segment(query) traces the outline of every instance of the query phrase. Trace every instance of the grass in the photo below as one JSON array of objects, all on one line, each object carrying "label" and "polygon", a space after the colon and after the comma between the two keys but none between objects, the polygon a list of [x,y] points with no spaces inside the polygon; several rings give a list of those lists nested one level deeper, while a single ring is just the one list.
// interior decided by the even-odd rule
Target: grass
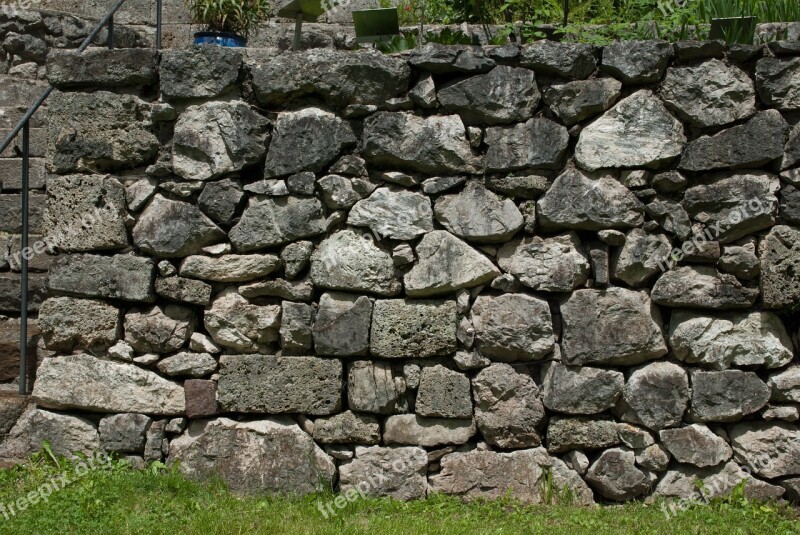
[{"label": "grass", "polygon": [[[800,533],[797,511],[786,506],[759,504],[740,499],[716,501],[707,506],[693,506],[668,519],[658,504],[649,506],[639,503],[591,508],[559,506],[524,506],[511,500],[466,504],[452,497],[434,496],[429,499],[405,503],[387,499],[357,500],[338,510],[336,516],[326,519],[317,507],[333,499],[333,495],[316,495],[304,497],[239,497],[227,491],[221,483],[201,484],[188,481],[174,469],[168,469],[158,463],[138,472],[122,461],[113,461],[89,472],[41,502],[7,519],[0,515],[0,533],[17,535],[58,533],[113,534],[134,533],[155,534],[345,534],[515,534],[519,533],[576,534],[729,534],[769,533],[773,535]],[[0,471],[0,503],[8,505],[64,472],[74,475],[75,465],[39,454],[27,465]]]}]

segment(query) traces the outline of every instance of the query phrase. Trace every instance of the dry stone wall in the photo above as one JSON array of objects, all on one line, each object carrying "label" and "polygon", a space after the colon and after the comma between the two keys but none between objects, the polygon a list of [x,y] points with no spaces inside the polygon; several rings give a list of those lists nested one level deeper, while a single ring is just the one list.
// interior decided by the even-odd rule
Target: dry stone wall
[{"label": "dry stone wall", "polygon": [[698,477],[712,494],[723,494],[744,479],[748,496],[796,498],[800,487],[800,367],[797,363],[800,291],[800,53],[796,42],[726,49],[718,43],[621,42],[604,49],[543,41],[521,47],[427,47],[402,55],[322,50],[282,54],[254,49],[92,50],[83,55],[52,53],[46,69],[56,88],[48,106],[47,193],[41,218],[43,236],[62,254],[49,266],[47,295],[38,314],[44,344],[30,405],[7,433],[0,448],[3,458],[22,458],[46,438],[58,452],[104,448],[137,461],[176,460],[191,478],[220,474],[235,490],[307,493],[327,486],[410,500],[437,491],[472,498],[512,495],[529,502],[541,502],[543,480],[568,490],[578,503],[695,495]]}]

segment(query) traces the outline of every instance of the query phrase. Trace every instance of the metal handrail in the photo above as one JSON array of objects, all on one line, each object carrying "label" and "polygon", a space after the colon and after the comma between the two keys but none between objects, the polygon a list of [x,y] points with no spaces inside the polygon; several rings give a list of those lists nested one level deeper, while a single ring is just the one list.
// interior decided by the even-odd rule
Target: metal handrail
[{"label": "metal handrail", "polygon": [[[42,105],[55,88],[48,82],[48,87],[26,111],[23,116],[0,145],[0,153],[6,150],[11,144],[19,133],[22,132],[22,159],[21,188],[22,222],[20,251],[22,252],[20,266],[21,273],[20,282],[21,301],[20,316],[20,362],[19,393],[24,396],[27,392],[27,356],[28,284],[28,269],[29,223],[29,196],[30,120],[34,114]],[[108,26],[107,46],[109,50],[114,48],[114,15],[127,0],[117,0],[113,7],[98,23],[77,49],[77,53],[83,53],[104,27]],[[156,16],[156,49],[161,50],[162,0],[156,0],[157,9]]]}]

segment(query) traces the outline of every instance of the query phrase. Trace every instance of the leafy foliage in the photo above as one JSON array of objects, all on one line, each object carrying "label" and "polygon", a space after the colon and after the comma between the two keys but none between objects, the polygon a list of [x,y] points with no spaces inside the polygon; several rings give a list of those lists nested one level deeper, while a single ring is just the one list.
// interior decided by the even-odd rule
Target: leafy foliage
[{"label": "leafy foliage", "polygon": [[199,24],[209,31],[225,32],[237,34],[247,37],[251,30],[255,31],[260,23],[265,21],[269,18],[271,11],[269,0],[186,0],[189,9],[192,24]]}]

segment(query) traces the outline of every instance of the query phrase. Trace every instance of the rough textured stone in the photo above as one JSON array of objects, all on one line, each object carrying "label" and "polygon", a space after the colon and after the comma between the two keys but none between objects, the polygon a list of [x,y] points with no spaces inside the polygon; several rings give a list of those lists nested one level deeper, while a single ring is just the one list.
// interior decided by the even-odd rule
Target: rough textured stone
[{"label": "rough textured stone", "polygon": [[733,366],[764,366],[768,368],[779,368],[789,363],[793,357],[792,343],[780,318],[770,312],[757,312],[707,316],[688,311],[679,311],[672,313],[669,332],[669,342],[675,357],[687,363],[696,363],[720,370]]},{"label": "rough textured stone", "polygon": [[118,299],[129,301],[141,301],[150,302],[154,300],[153,290],[154,262],[150,259],[129,255],[102,256],[101,255],[65,255],[56,259],[49,271],[48,286],[50,290],[69,295]]},{"label": "rough textured stone", "polygon": [[523,217],[519,210],[511,199],[501,200],[493,193],[485,188],[480,181],[470,181],[461,193],[439,197],[435,204],[434,211],[437,221],[455,235],[464,239],[480,243],[489,243],[504,242],[513,236],[523,225]]},{"label": "rough textured stone", "polygon": [[616,501],[627,501],[642,495],[648,491],[654,481],[649,473],[635,466],[635,455],[633,451],[628,451],[618,448],[614,448],[604,451],[590,467],[585,477],[586,481],[599,493],[604,497]]},{"label": "rough textured stone", "polygon": [[132,453],[144,451],[145,443],[145,434],[153,419],[143,414],[125,413],[105,417],[101,419],[98,426],[100,446],[104,451],[117,452],[127,452]]},{"label": "rough textured stone", "polygon": [[370,352],[377,357],[390,358],[414,358],[448,354],[456,351],[456,302],[451,300],[398,300],[377,300],[374,305],[370,341]]},{"label": "rough textured stone", "polygon": [[390,254],[377,246],[370,235],[362,236],[351,230],[343,230],[332,235],[322,241],[312,256],[310,274],[315,286],[336,290],[363,291],[388,296],[400,293],[400,282],[394,277],[394,267]]},{"label": "rough textured stone", "polygon": [[623,247],[615,251],[611,264],[611,271],[613,278],[620,280],[633,287],[639,287],[647,285],[660,271],[659,263],[672,252],[672,244],[669,238],[662,234],[650,234],[636,227],[628,232]]},{"label": "rough textured stone", "polygon": [[617,103],[613,108],[581,131],[575,150],[575,159],[579,166],[591,171],[603,168],[619,168],[636,167],[659,168],[681,155],[686,140],[681,123],[670,114],[658,98],[649,90],[641,90]]},{"label": "rough textured stone", "polygon": [[771,390],[771,399],[778,401],[800,402],[800,367],[796,366],[792,366],[780,372],[771,374],[768,380],[768,385]]},{"label": "rough textured stone", "polygon": [[341,410],[342,378],[342,363],[337,359],[326,359],[300,356],[280,357],[269,355],[223,355],[220,359],[220,376],[218,386],[218,398],[223,411],[233,412],[277,414],[282,413],[300,413],[312,415],[328,415],[337,413]]},{"label": "rough textured stone", "polygon": [[389,363],[380,361],[354,361],[349,365],[348,374],[348,405],[351,410],[382,414],[391,414],[402,411],[405,406],[404,392],[398,386],[400,376],[394,373]]},{"label": "rough textured stone", "polygon": [[380,440],[380,425],[375,417],[357,414],[350,411],[346,411],[334,416],[318,418],[314,422],[313,437],[315,441],[325,444],[345,443],[366,444],[377,444]]},{"label": "rough textured stone", "polygon": [[739,308],[748,308],[754,304],[759,294],[758,289],[743,286],[733,275],[723,274],[714,268],[707,266],[684,266],[664,273],[656,282],[651,293],[653,301],[660,305],[676,307],[705,308],[723,310]]},{"label": "rough textured stone", "polygon": [[770,309],[778,309],[791,307],[800,301],[800,230],[794,227],[779,225],[771,230],[761,241],[759,245],[759,254],[761,261],[761,272],[760,285],[762,293],[762,299],[764,307]]},{"label": "rough textured stone", "polygon": [[589,264],[587,256],[577,234],[571,233],[548,238],[534,237],[506,243],[497,252],[498,263],[503,270],[512,275],[524,285],[538,291],[559,292],[569,292],[583,285],[587,280],[589,273]]},{"label": "rough textured stone", "polygon": [[125,341],[139,353],[169,353],[182,347],[189,339],[194,329],[195,323],[195,317],[192,310],[178,305],[167,305],[164,307],[156,306],[144,312],[135,309],[126,313],[124,326],[125,330]]},{"label": "rough textured stone", "polygon": [[486,157],[486,167],[488,172],[505,172],[531,168],[544,169],[557,169],[561,167],[569,140],[567,129],[551,120],[543,118],[533,118],[524,123],[519,123],[512,126],[498,126],[486,128],[485,142],[488,147]]},{"label": "rough textured stone", "polygon": [[384,443],[389,444],[408,444],[426,447],[432,447],[449,444],[462,444],[466,442],[476,433],[475,422],[471,419],[425,418],[411,414],[394,415],[387,418],[384,425]]},{"label": "rough textured stone", "polygon": [[314,247],[313,243],[306,241],[302,241],[287,244],[281,252],[280,257],[283,264],[285,277],[290,280],[297,278],[305,269],[308,266]]},{"label": "rough textured stone", "polygon": [[659,436],[663,444],[672,455],[675,460],[681,463],[686,463],[701,467],[715,466],[730,459],[733,453],[727,442],[704,425],[693,424],[682,428],[660,430]]},{"label": "rough textured stone", "polygon": [[286,103],[309,95],[320,96],[327,104],[343,107],[350,104],[381,104],[388,99],[399,95],[408,88],[410,69],[403,58],[389,56],[370,50],[337,50],[320,48],[301,52],[289,52],[270,57],[251,68],[255,96],[260,103],[270,106]]},{"label": "rough textured stone", "polygon": [[623,398],[618,407],[622,420],[641,425],[656,431],[678,425],[681,421],[688,404],[690,393],[688,376],[685,370],[676,364],[665,362],[656,362],[638,368],[631,373],[623,391]]},{"label": "rough textured stone", "polygon": [[775,194],[780,186],[778,177],[767,172],[746,172],[740,173],[712,175],[709,184],[695,186],[686,190],[682,204],[690,216],[706,225],[714,235],[714,239],[724,243],[728,243],[753,233],[774,226],[778,202]]},{"label": "rough textured stone", "polygon": [[209,375],[215,371],[217,366],[217,360],[207,353],[181,352],[158,361],[157,367],[160,372],[168,376],[177,376],[197,378],[203,377]]},{"label": "rough textured stone", "polygon": [[406,293],[412,297],[424,297],[451,293],[461,288],[471,288],[488,282],[501,273],[491,261],[464,242],[446,231],[432,231],[424,236],[416,246],[415,251],[419,261],[404,277]]},{"label": "rough textured stone", "polygon": [[797,166],[800,162],[800,124],[796,124],[790,133],[784,150],[783,161],[782,159],[781,169],[788,169]]},{"label": "rough textured stone", "polygon": [[369,347],[369,333],[372,311],[372,302],[365,296],[357,296],[350,294],[334,292],[322,294],[319,301],[319,308],[312,328],[315,350],[318,355],[365,355]]},{"label": "rough textured stone", "polygon": [[760,99],[766,105],[787,111],[794,111],[800,109],[800,86],[798,82],[800,78],[800,58],[770,58],[766,57],[758,61],[756,71],[756,83]]},{"label": "rough textured stone", "polygon": [[689,171],[700,171],[729,168],[752,168],[764,165],[783,156],[783,150],[789,131],[789,126],[777,110],[766,110],[759,113],[742,125],[733,127],[711,136],[704,136],[690,142],[686,147],[680,162],[680,168]]},{"label": "rough textured stone", "polygon": [[[700,469],[692,466],[678,465],[675,469],[669,470],[659,482],[653,493],[657,496],[699,502],[730,495],[736,486],[744,482],[744,496],[750,499],[761,500],[775,500],[780,498],[784,491],[781,487],[769,484],[752,477],[752,471],[743,469],[735,462],[731,461],[723,465],[711,468]],[[703,483],[699,488],[698,483]]]},{"label": "rough textured stone", "polygon": [[39,368],[32,395],[39,406],[56,409],[77,409],[94,412],[122,413],[131,412],[158,415],[179,415],[185,411],[184,390],[180,385],[162,378],[153,372],[145,370],[134,365],[102,360],[91,355],[82,354],[69,356],[45,358]]},{"label": "rough textured stone", "polygon": [[[201,480],[216,477],[221,478],[231,490],[253,493],[295,493],[302,494],[332,489],[336,471],[333,460],[293,421],[287,417],[273,417],[249,422],[238,422],[225,418],[192,421],[188,431],[170,443],[169,463],[179,462],[180,469],[188,478]],[[212,456],[208,455],[209,450],[216,453]]]},{"label": "rough textured stone", "polygon": [[795,225],[800,225],[800,189],[794,187],[789,185],[784,185],[781,189],[780,216],[783,222]]},{"label": "rough textured stone", "polygon": [[333,210],[344,209],[350,209],[353,205],[365,196],[356,189],[361,189],[359,183],[360,179],[354,179],[335,174],[330,174],[320,179],[317,183],[319,187],[323,201],[328,208]]},{"label": "rough textured stone", "polygon": [[720,269],[733,275],[742,280],[750,280],[759,276],[761,267],[759,259],[756,253],[756,239],[751,239],[739,246],[733,245],[724,246],[717,264]]},{"label": "rough textured stone", "polygon": [[416,414],[426,417],[459,418],[472,418],[472,400],[470,390],[470,380],[466,375],[449,369],[441,365],[422,367],[416,400],[415,409]]},{"label": "rough textured stone", "polygon": [[644,206],[633,193],[611,176],[604,174],[594,174],[588,175],[576,169],[569,169],[558,176],[548,191],[537,203],[537,211],[539,223],[543,228],[552,230],[563,228],[581,230],[626,229],[641,225],[644,220]]},{"label": "rough textured stone", "polygon": [[522,448],[539,446],[542,440],[537,429],[544,420],[544,408],[539,398],[539,390],[530,375],[516,370],[509,364],[492,364],[478,373],[472,381],[472,390],[475,401],[475,419],[482,436],[489,444],[502,448]]},{"label": "rough textured stone", "polygon": [[614,76],[629,84],[639,84],[657,82],[662,78],[669,62],[673,55],[672,46],[667,41],[653,40],[649,41],[619,40],[607,46],[603,49],[601,70]]},{"label": "rough textured stone", "polygon": [[375,235],[399,240],[411,240],[433,229],[433,213],[430,200],[425,196],[419,193],[406,191],[395,191],[389,188],[384,187],[376,189],[368,198],[356,202],[348,216],[348,224],[355,226],[368,227]]},{"label": "rough textured stone", "polygon": [[434,43],[428,43],[421,48],[414,50],[409,56],[409,64],[417,68],[435,74],[458,73],[481,73],[489,71],[495,66],[495,60],[486,57],[482,47],[466,45],[445,45]]},{"label": "rough textured stone", "polygon": [[[584,289],[575,291],[561,306],[563,329],[561,346],[565,364],[572,365],[597,364],[634,365],[658,358],[668,353],[662,332],[660,313],[650,300],[646,293],[633,291],[622,288],[609,288],[604,290]],[[625,325],[626,329],[620,329],[620,325]]]},{"label": "rough textured stone", "polygon": [[187,418],[209,417],[218,414],[219,410],[219,405],[217,401],[217,381],[194,379],[189,379],[184,382],[186,413]]},{"label": "rough textured stone", "polygon": [[211,302],[212,287],[201,281],[179,277],[158,277],[155,282],[155,288],[156,294],[170,300],[203,306],[207,305]]},{"label": "rough textured stone", "polygon": [[542,371],[543,402],[548,409],[558,412],[577,415],[597,414],[613,407],[621,396],[625,382],[623,374],[618,371],[587,367],[569,367],[557,362],[546,363]]},{"label": "rough textured stone", "polygon": [[544,94],[544,101],[567,126],[571,126],[603,112],[612,106],[620,96],[622,84],[612,78],[601,78],[601,79],[581,81],[573,81],[563,84],[550,86]]},{"label": "rough textured stone", "polygon": [[70,50],[54,50],[47,58],[47,80],[59,89],[79,87],[83,86],[98,87],[144,86],[153,84],[156,79],[156,69],[158,58],[156,51],[142,48],[114,49],[113,50],[91,49],[78,54]]},{"label": "rough textured stone", "polygon": [[701,128],[718,127],[747,118],[755,113],[755,88],[753,82],[745,72],[734,66],[728,66],[718,59],[712,59],[697,65],[675,66],[668,70],[659,95],[669,109],[675,112],[679,118]]},{"label": "rough textured stone", "polygon": [[343,148],[354,145],[357,140],[349,124],[332,113],[313,107],[295,111],[280,112],[273,128],[272,139],[266,156],[265,177],[279,177],[303,171],[320,172],[337,159]]},{"label": "rough textured stone", "polygon": [[770,397],[770,388],[753,372],[747,372],[738,370],[710,371],[693,370],[691,374],[692,390],[691,415],[693,420],[703,422],[727,422],[736,421],[747,415],[758,411],[766,405]]},{"label": "rough textured stone", "polygon": [[[457,115],[421,117],[405,112],[380,112],[365,119],[362,148],[363,156],[370,165],[385,167],[389,166],[432,174],[443,173],[477,173],[480,163],[478,157],[474,155],[466,136],[466,129],[462,121]],[[397,143],[399,134],[402,133],[402,141]]]},{"label": "rough textured stone", "polygon": [[204,322],[206,328],[216,343],[221,346],[242,352],[256,352],[275,342],[279,339],[280,318],[281,310],[280,305],[258,305],[252,304],[244,297],[235,292],[235,288],[229,288],[215,297],[210,307],[205,311]]},{"label": "rough textured stone", "polygon": [[561,453],[572,450],[595,449],[600,449],[619,444],[615,421],[607,417],[571,417],[553,416],[549,421],[547,429],[547,448],[549,452]]},{"label": "rough textured stone", "polygon": [[796,425],[781,423],[748,422],[736,425],[731,428],[729,432],[732,446],[738,458],[742,459],[758,475],[769,478],[773,478],[800,474],[800,433]]},{"label": "rough textured stone", "polygon": [[325,230],[325,216],[319,199],[289,196],[263,199],[251,198],[239,222],[230,231],[229,238],[238,251],[245,252],[271,247],[322,234]]},{"label": "rough textured stone", "polygon": [[242,65],[242,58],[239,52],[233,49],[220,47],[195,46],[195,47],[165,50],[162,54],[159,71],[161,93],[165,96],[172,99],[209,98],[220,95],[235,85]]},{"label": "rough textured stone", "polygon": [[115,344],[121,333],[118,308],[100,301],[62,297],[45,299],[40,308],[39,315],[39,324],[45,344],[48,349],[68,352],[77,349],[103,350]]},{"label": "rough textured stone", "polygon": [[195,206],[188,203],[169,199],[157,194],[141,215],[132,232],[133,240],[136,246],[144,252],[159,257],[168,258],[185,256],[200,252],[203,247],[219,241],[225,237],[225,233]]},{"label": "rough textured stone", "polygon": [[86,419],[65,414],[56,413],[38,408],[30,405],[11,429],[7,438],[0,446],[0,459],[22,464],[34,453],[41,450],[43,442],[48,442],[51,450],[55,455],[72,457],[77,453],[81,453],[91,458],[100,446],[98,432],[93,423]]},{"label": "rough textured stone", "polygon": [[554,337],[551,313],[547,302],[538,298],[522,294],[505,294],[496,297],[478,296],[472,308],[470,318],[475,330],[476,345],[482,355],[498,361],[509,362],[539,360],[550,354],[554,347]]},{"label": "rough textured stone", "polygon": [[279,333],[281,347],[284,353],[307,352],[312,348],[312,327],[314,312],[313,308],[309,304],[287,301],[282,302],[281,324]]},{"label": "rough textured stone", "polygon": [[181,276],[216,282],[244,282],[262,278],[277,270],[281,266],[277,256],[264,254],[236,255],[231,254],[214,257],[195,255],[185,258],[182,262],[180,268]]},{"label": "rough textured stone", "polygon": [[425,498],[428,486],[427,479],[428,455],[424,449],[416,447],[385,447],[375,446],[367,448],[357,447],[355,459],[341,464],[339,468],[340,490],[343,495],[349,495],[354,492],[371,497],[381,497],[386,496],[399,500],[407,500]]},{"label": "rough textured stone", "polygon": [[104,91],[88,93],[63,93],[56,91],[49,98],[47,107],[50,127],[48,148],[49,166],[52,171],[59,173],[75,171],[101,171],[131,168],[148,164],[156,157],[159,145],[150,118],[150,106],[134,95],[120,95]]},{"label": "rough textured stone", "polygon": [[524,67],[531,68],[538,72],[566,77],[581,79],[588,78],[595,70],[597,63],[594,47],[587,44],[565,43],[546,40],[538,40],[520,48],[520,64]]},{"label": "rough textured stone", "polygon": [[48,180],[47,188],[48,192],[47,209],[42,220],[42,226],[45,236],[45,241],[63,251],[95,251],[120,249],[129,245],[125,225],[125,191],[121,183],[113,177],[100,175],[70,175],[62,177],[53,177]]},{"label": "rough textured stone", "polygon": [[539,103],[541,96],[538,89],[534,73],[528,69],[498,66],[487,74],[474,76],[446,84],[438,90],[437,97],[440,104],[448,113],[458,114],[466,124],[499,124],[520,122],[529,119]]}]

